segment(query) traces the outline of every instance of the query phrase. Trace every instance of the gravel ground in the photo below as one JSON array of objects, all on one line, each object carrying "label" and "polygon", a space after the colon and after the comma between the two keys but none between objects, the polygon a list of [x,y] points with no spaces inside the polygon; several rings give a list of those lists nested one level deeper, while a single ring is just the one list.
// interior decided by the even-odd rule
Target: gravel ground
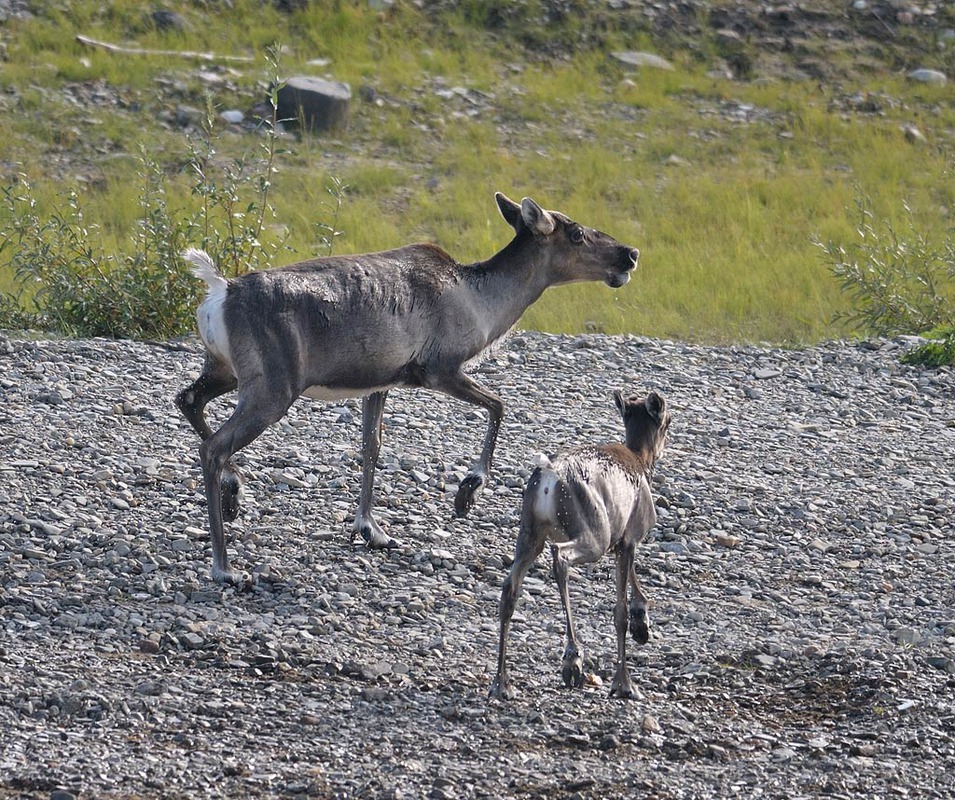
[{"label": "gravel ground", "polygon": [[[195,438],[172,406],[172,397],[200,368],[199,350],[110,341],[0,341],[0,797],[53,798],[296,797],[465,798],[951,797],[955,786],[955,562],[950,520],[955,499],[955,374],[901,366],[898,359],[910,342],[835,343],[796,351],[750,347],[710,348],[632,337],[563,337],[521,332],[478,369],[508,404],[493,481],[467,520],[452,519],[452,493],[480,446],[484,418],[467,406],[424,392],[394,392],[389,401],[379,483],[379,519],[403,545],[392,552],[367,552],[349,533],[360,477],[360,410],[354,401],[337,407],[305,401],[239,456],[248,480],[244,513],[230,528],[233,563],[258,577],[250,592],[213,585]],[[509,668],[519,697],[508,703],[486,699],[495,666],[498,598],[515,537],[521,487],[536,452],[622,435],[610,395],[614,389],[665,392],[674,416],[670,442],[655,476],[660,522],[638,554],[638,570],[652,599],[650,644],[630,647],[631,669],[643,696],[629,703],[607,698],[614,654],[612,561],[578,570],[570,584],[589,678],[585,690],[565,690],[559,676],[562,628],[557,593],[543,557],[528,578],[512,632]]]}]

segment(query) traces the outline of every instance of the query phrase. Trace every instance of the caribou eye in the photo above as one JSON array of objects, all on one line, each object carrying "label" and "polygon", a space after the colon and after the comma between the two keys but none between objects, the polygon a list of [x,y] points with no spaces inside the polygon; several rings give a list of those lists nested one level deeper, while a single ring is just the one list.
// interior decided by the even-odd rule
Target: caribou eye
[{"label": "caribou eye", "polygon": [[584,232],[582,228],[578,226],[571,229],[570,234],[570,238],[572,242],[576,244],[580,244],[584,242],[585,238]]}]

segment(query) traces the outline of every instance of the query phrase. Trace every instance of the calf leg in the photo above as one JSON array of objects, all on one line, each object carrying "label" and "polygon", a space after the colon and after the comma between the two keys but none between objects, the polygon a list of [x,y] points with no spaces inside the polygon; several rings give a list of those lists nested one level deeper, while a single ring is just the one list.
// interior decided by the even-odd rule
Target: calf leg
[{"label": "calf leg", "polygon": [[633,568],[631,566],[630,582],[631,590],[630,613],[630,631],[634,639],[640,644],[646,644],[649,640],[649,620],[648,615],[649,599],[642,590]]},{"label": "calf leg", "polygon": [[488,423],[480,456],[472,465],[464,480],[460,484],[454,503],[457,516],[462,517],[467,515],[482,491],[489,475],[497,437],[504,410],[503,404],[498,397],[480,386],[467,375],[461,372],[433,387],[453,397],[486,409],[488,413]]},{"label": "calf leg", "polygon": [[574,619],[570,609],[570,593],[568,587],[568,578],[571,567],[580,564],[587,564],[597,560],[604,553],[604,549],[598,537],[585,535],[579,539],[551,544],[550,548],[554,561],[554,575],[564,611],[564,619],[566,623],[566,643],[561,661],[561,676],[566,687],[579,687],[584,685],[584,665],[583,652],[577,639],[577,632],[574,626]]},{"label": "calf leg", "polygon": [[554,576],[557,583],[565,616],[566,632],[564,653],[562,659],[561,672],[564,683],[568,688],[583,686],[583,671],[582,652],[577,638],[570,605],[568,584],[569,570],[568,560],[560,553],[561,544],[551,544]]},{"label": "calf leg", "polygon": [[[207,355],[203,370],[198,379],[179,393],[175,401],[178,408],[199,436],[204,441],[212,435],[204,414],[205,406],[212,400],[236,388],[237,381],[231,370],[225,363]],[[242,481],[241,476],[232,463],[228,461],[223,467],[220,481],[222,514],[225,520],[233,521],[238,515]]]},{"label": "calf leg", "polygon": [[500,629],[497,674],[489,693],[490,697],[511,700],[515,695],[506,670],[506,650],[510,624],[516,604],[520,596],[523,582],[530,568],[543,549],[545,540],[544,536],[535,534],[531,526],[522,524],[515,551],[515,560],[502,588],[499,610]]},{"label": "calf leg", "polygon": [[254,440],[270,425],[282,418],[294,399],[277,391],[263,380],[250,389],[240,389],[240,396],[233,414],[217,431],[206,438],[199,447],[209,514],[213,556],[212,576],[215,581],[236,584],[244,582],[230,567],[225,544],[222,497],[222,474],[234,453]]},{"label": "calf leg", "polygon": [[636,694],[626,662],[626,638],[630,617],[627,604],[628,587],[633,575],[633,548],[621,546],[616,554],[616,600],[614,612],[614,618],[617,641],[617,662],[614,677],[611,685],[610,696],[626,699],[633,699]]},{"label": "calf leg", "polygon": [[372,513],[374,480],[381,443],[383,413],[387,392],[377,392],[363,398],[362,409],[362,479],[360,499],[353,530],[361,535],[369,548],[380,549],[397,546],[397,542],[385,533],[374,519]]}]

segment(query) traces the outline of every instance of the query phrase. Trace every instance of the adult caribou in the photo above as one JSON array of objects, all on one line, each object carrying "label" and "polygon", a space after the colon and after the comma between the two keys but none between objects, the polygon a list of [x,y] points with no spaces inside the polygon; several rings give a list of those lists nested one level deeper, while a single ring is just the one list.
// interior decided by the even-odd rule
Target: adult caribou
[{"label": "adult caribou", "polygon": [[[384,252],[312,259],[274,270],[251,272],[227,281],[204,251],[189,249],[182,254],[208,286],[208,293],[198,310],[198,328],[207,352],[200,377],[177,395],[176,404],[201,438],[200,453],[211,532],[214,580],[237,583],[225,547],[224,523],[237,517],[241,480],[231,457],[281,418],[300,394],[323,401],[362,396],[363,474],[354,528],[372,549],[394,544],[372,516],[374,474],[381,441],[382,413],[389,389],[403,387],[424,387],[485,408],[489,419],[481,453],[458,488],[454,503],[457,515],[467,514],[487,480],[503,410],[502,401],[465,374],[466,366],[502,338],[548,287],[580,281],[603,281],[615,288],[627,284],[640,252],[524,197],[520,205],[497,192],[497,208],[516,233],[508,245],[487,260],[464,266],[433,244],[415,244]],[[209,401],[234,389],[239,393],[233,414],[213,433],[203,412]]]}]

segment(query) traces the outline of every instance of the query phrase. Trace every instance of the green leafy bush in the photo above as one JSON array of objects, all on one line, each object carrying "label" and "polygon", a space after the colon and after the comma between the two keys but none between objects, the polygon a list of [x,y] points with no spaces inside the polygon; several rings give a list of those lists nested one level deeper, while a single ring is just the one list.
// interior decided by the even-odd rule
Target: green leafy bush
[{"label": "green leafy bush", "polygon": [[28,316],[38,327],[68,334],[82,332],[88,335],[112,335],[117,319],[123,312],[117,296],[120,282],[111,273],[111,257],[98,252],[93,246],[95,227],[85,224],[75,189],[68,192],[66,209],[55,209],[45,217],[41,217],[30,185],[24,175],[17,183],[4,189],[3,200],[7,216],[0,252],[9,251],[11,264],[18,283],[17,302],[29,295],[36,311]]},{"label": "green leafy bush", "polygon": [[955,363],[955,317],[952,312],[955,292],[955,241],[951,237],[939,245],[931,243],[917,226],[910,208],[906,205],[907,232],[900,235],[888,221],[877,222],[869,198],[856,200],[861,222],[857,228],[859,240],[848,247],[832,242],[815,242],[824,251],[833,274],[853,300],[854,308],[840,317],[862,332],[882,336],[923,333],[931,340],[907,353],[902,360],[908,363],[936,367]]},{"label": "green leafy bush", "polygon": [[903,363],[934,368],[945,366],[955,365],[955,326],[949,326],[923,334],[929,341],[907,352],[902,358]]},{"label": "green leafy bush", "polygon": [[[264,121],[265,131],[260,153],[223,162],[216,159],[213,110],[209,107],[202,137],[190,147],[189,162],[192,188],[174,209],[169,203],[167,177],[162,167],[143,148],[140,154],[140,214],[127,251],[117,254],[103,251],[96,224],[87,223],[77,190],[69,190],[65,205],[42,211],[27,177],[21,174],[13,185],[3,188],[0,209],[0,256],[8,257],[16,282],[16,291],[0,297],[0,327],[33,327],[72,336],[102,336],[114,338],[164,339],[193,330],[200,285],[187,271],[179,255],[187,245],[204,248],[226,275],[233,275],[268,266],[277,249],[284,244],[283,234],[271,231],[265,241],[267,223],[276,215],[269,199],[277,158],[277,96],[279,81],[271,81],[272,119]],[[337,181],[329,191],[337,202],[331,225],[321,226],[321,239],[329,251],[340,232],[335,227],[345,187]]]},{"label": "green leafy bush", "polygon": [[[179,253],[189,243],[212,240],[218,251],[252,250],[245,230],[237,232],[238,240],[219,234],[219,228],[210,218],[208,206],[193,212],[171,213],[166,199],[166,178],[160,166],[144,154],[141,158],[140,216],[127,252],[116,254],[103,250],[99,227],[86,221],[78,191],[70,189],[64,205],[41,212],[28,178],[21,174],[16,183],[3,189],[3,240],[0,251],[8,256],[18,287],[14,302],[8,301],[7,312],[19,308],[37,328],[74,336],[103,336],[115,338],[166,338],[191,328],[199,288],[182,265]],[[199,230],[207,230],[207,237],[193,236]],[[15,320],[0,320],[8,327]],[[215,197],[221,197],[219,188],[215,188]]]},{"label": "green leafy bush", "polygon": [[833,274],[853,300],[854,309],[839,316],[861,332],[884,336],[916,333],[953,323],[952,296],[955,283],[955,248],[951,239],[941,245],[931,243],[918,228],[909,207],[905,205],[908,231],[901,235],[888,221],[877,222],[869,198],[856,201],[859,214],[858,241],[847,246],[831,242],[815,242],[823,249]]}]

